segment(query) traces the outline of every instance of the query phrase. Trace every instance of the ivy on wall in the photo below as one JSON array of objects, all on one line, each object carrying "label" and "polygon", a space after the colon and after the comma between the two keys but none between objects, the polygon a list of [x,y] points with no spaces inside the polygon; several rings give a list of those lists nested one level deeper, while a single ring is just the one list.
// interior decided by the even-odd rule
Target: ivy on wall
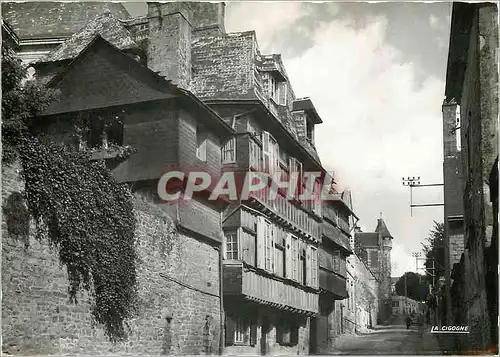
[{"label": "ivy on wall", "polygon": [[[77,303],[77,292],[87,290],[92,298],[91,313],[96,322],[103,324],[106,334],[113,343],[127,337],[123,322],[134,314],[137,296],[136,257],[134,235],[136,222],[134,213],[132,196],[127,186],[116,182],[102,161],[91,161],[92,150],[76,150],[40,134],[36,115],[49,103],[51,93],[35,82],[22,83],[26,70],[12,52],[5,50],[2,46],[2,118],[3,164],[9,164],[20,158],[25,186],[24,199],[28,210],[23,214],[34,219],[37,239],[46,239],[58,252],[60,261],[67,269],[69,281],[69,291],[70,302]],[[10,204],[10,211],[23,208],[17,201]],[[124,149],[124,156],[128,156],[129,150]],[[21,236],[27,232],[18,229]],[[18,228],[12,221],[10,227]]]}]

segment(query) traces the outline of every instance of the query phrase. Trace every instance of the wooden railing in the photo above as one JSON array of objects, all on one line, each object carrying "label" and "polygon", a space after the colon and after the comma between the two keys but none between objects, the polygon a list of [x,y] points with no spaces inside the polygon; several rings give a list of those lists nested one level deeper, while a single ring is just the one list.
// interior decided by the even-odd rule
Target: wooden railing
[{"label": "wooden railing", "polygon": [[297,285],[286,282],[288,281],[274,279],[263,272],[246,266],[242,262],[236,261],[224,261],[224,293],[227,295],[242,295],[249,300],[266,305],[270,305],[281,309],[294,311],[307,314],[314,314],[318,313],[318,292],[314,290],[306,288],[302,288]]},{"label": "wooden railing", "polygon": [[328,291],[334,294],[340,298],[344,298],[347,297],[346,279],[341,277],[330,271],[322,269],[320,269],[319,274],[319,284],[321,289]]},{"label": "wooden railing", "polygon": [[253,194],[253,198],[255,199],[267,209],[268,213],[275,216],[281,223],[288,224],[289,228],[297,232],[319,241],[320,239],[320,223],[309,214],[292,203],[284,197],[277,193],[274,199],[269,199],[269,194],[263,190],[259,190]]}]

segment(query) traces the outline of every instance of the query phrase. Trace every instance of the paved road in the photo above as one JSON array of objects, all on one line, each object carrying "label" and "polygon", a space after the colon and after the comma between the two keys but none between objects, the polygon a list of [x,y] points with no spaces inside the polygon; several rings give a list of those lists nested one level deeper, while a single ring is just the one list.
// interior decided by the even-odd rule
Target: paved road
[{"label": "paved road", "polygon": [[438,355],[442,354],[439,350],[434,335],[430,334],[430,328],[426,327],[420,328],[416,327],[412,327],[408,331],[404,325],[393,325],[389,326],[382,326],[369,333],[355,336],[341,336],[335,342],[335,351],[331,354],[348,355],[371,355],[375,354],[390,355]]}]

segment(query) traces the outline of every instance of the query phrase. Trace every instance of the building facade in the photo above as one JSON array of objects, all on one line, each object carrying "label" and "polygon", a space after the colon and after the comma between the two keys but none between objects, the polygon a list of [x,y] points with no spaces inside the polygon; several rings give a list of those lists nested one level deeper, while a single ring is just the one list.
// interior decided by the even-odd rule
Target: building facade
[{"label": "building facade", "polygon": [[348,275],[346,266],[348,257],[353,253],[349,245],[350,229],[350,221],[355,215],[342,195],[338,195],[338,199],[330,202],[325,202],[322,208],[323,221],[322,226],[322,239],[319,249],[319,285],[320,289],[319,304],[319,315],[311,321],[310,353],[319,354],[326,354],[333,348],[335,338],[344,333],[344,320],[346,313],[346,300],[350,297],[347,288]]},{"label": "building facade", "polygon": [[357,244],[358,255],[366,262],[368,269],[370,269],[376,277],[379,283],[378,288],[379,310],[378,322],[383,323],[391,316],[391,297],[392,293],[391,268],[391,264],[392,236],[382,218],[377,221],[377,226],[374,232],[362,232],[359,228],[355,234],[355,244]]},{"label": "building facade", "polygon": [[[93,159],[102,159],[119,182],[128,183],[132,188],[137,225],[136,232],[138,260],[137,266],[139,299],[141,303],[139,316],[129,322],[129,341],[115,345],[109,343],[101,328],[91,325],[87,295],[80,296],[81,305],[68,304],[66,272],[59,267],[57,255],[46,243],[29,236],[27,248],[13,235],[9,225],[9,217],[15,213],[8,204],[22,192],[23,183],[16,165],[3,169],[4,227],[3,256],[3,302],[4,350],[19,354],[40,353],[97,353],[108,351],[112,353],[215,354],[219,352],[221,327],[220,271],[222,234],[221,217],[223,206],[196,198],[187,204],[173,204],[162,202],[155,198],[159,179],[169,164],[192,164],[205,165],[216,171],[221,169],[221,143],[234,132],[221,118],[193,96],[177,88],[97,35],[75,58],[73,62],[48,83],[48,87],[59,91],[59,96],[41,115],[39,121],[40,128],[51,135],[55,142],[65,143],[68,148],[77,150],[83,146],[93,149]],[[195,128],[202,123],[207,129],[203,160],[197,154]],[[119,158],[113,145],[133,147],[137,151],[125,160]],[[76,136],[77,126],[89,124],[90,128],[84,135]],[[99,124],[105,121],[113,124],[106,127]],[[31,321],[23,325],[19,321]]]},{"label": "building facade", "polygon": [[[459,112],[459,125],[455,125],[455,132],[461,145],[451,149],[460,152],[457,161],[459,175],[449,181],[445,180],[445,194],[452,187],[460,187],[463,211],[463,242],[455,245],[452,228],[448,223],[447,244],[447,282],[450,291],[447,297],[448,318],[455,324],[469,325],[472,333],[465,337],[456,339],[454,348],[458,350],[474,351],[490,351],[498,348],[497,316],[498,312],[498,265],[497,218],[498,212],[497,203],[498,151],[498,9],[496,4],[484,3],[479,4],[453,3],[445,95],[445,103],[453,103],[457,109],[450,109]],[[444,110],[445,127],[449,126],[445,109]],[[461,259],[451,266],[459,253]],[[449,135],[445,135],[445,150],[446,145]]]},{"label": "building facade", "polygon": [[[218,175],[228,172],[243,174],[253,171],[280,172],[281,177],[311,171],[325,174],[314,145],[315,126],[322,122],[310,98],[296,98],[279,54],[261,55],[254,31],[227,34],[224,29],[224,3],[148,3],[148,17],[131,19],[121,4],[73,3],[11,3],[2,5],[20,39],[20,57],[34,67],[37,80],[61,93],[43,114],[43,128],[58,141],[75,148],[93,148],[95,160],[104,160],[116,179],[133,187],[139,245],[141,313],[132,324],[128,342],[110,345],[99,327],[91,326],[86,305],[73,306],[66,303],[64,271],[57,266],[57,257],[46,246],[30,237],[31,250],[25,251],[14,238],[4,245],[3,256],[9,274],[3,281],[3,322],[9,332],[3,335],[4,351],[20,354],[43,351],[49,353],[71,353],[210,354],[304,354],[331,349],[334,337],[344,331],[343,301],[348,297],[346,263],[354,213],[341,196],[324,206],[318,198],[308,201],[287,197],[279,191],[275,201],[263,194],[244,199],[211,202],[201,193],[187,204],[162,202],[155,194],[159,178],[171,167],[193,167]],[[5,201],[23,189],[16,165],[3,173]],[[132,147],[136,152],[123,161],[112,148],[117,145]],[[92,124],[88,135],[74,137],[75,121]],[[99,126],[94,118],[119,120],[111,128]],[[42,278],[54,283],[34,292],[27,287],[39,285]],[[38,320],[23,325],[15,321],[28,319],[36,309]],[[42,304],[48,295],[54,296],[54,302]],[[4,221],[4,235],[9,236],[9,225]],[[32,18],[42,21],[33,27]],[[5,217],[12,212],[4,208]],[[353,291],[351,309],[355,306]]]}]

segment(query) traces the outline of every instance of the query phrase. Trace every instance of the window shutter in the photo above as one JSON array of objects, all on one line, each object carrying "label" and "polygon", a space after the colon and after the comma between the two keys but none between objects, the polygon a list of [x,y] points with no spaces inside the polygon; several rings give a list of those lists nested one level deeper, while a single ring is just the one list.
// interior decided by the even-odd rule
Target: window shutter
[{"label": "window shutter", "polygon": [[266,224],[263,217],[259,216],[257,219],[257,267],[263,269],[265,268],[265,233],[265,224]]},{"label": "window shutter", "polygon": [[270,248],[271,260],[271,271],[276,271],[276,267],[275,266],[277,261],[276,259],[275,248],[275,244],[277,241],[277,226],[273,224],[270,227],[270,234],[271,234],[270,238],[271,250]]},{"label": "window shutter", "polygon": [[274,171],[278,170],[280,166],[279,165],[279,146],[277,142],[278,141],[274,141],[274,151],[273,164],[273,169]]},{"label": "window shutter", "polygon": [[234,340],[236,323],[232,317],[226,314],[225,323],[225,344],[228,345],[232,345],[234,344]]},{"label": "window shutter", "polygon": [[269,133],[264,131],[263,133],[262,131],[262,152],[263,164],[263,168],[265,172],[269,172],[270,168],[270,135]]},{"label": "window shutter", "polygon": [[292,243],[291,234],[287,233],[285,239],[285,277],[289,279],[293,279],[292,270],[293,272],[292,263],[292,257],[291,255],[292,251],[291,247]]},{"label": "window shutter", "polygon": [[312,283],[312,287],[317,288],[318,288],[318,259],[317,254],[318,256],[318,250],[315,248],[311,248],[311,265]]},{"label": "window shutter", "polygon": [[243,231],[241,227],[240,227],[236,230],[235,235],[236,235],[237,249],[238,255],[237,259],[239,260],[243,260],[243,256],[244,250],[241,243],[242,243],[242,237]]},{"label": "window shutter", "polygon": [[308,286],[312,286],[312,269],[311,250],[311,246],[307,245],[305,250],[306,254],[306,258],[305,256],[306,262],[306,273],[305,271],[306,279],[306,285]]},{"label": "window shutter", "polygon": [[300,262],[299,257],[299,251],[298,240],[296,237],[292,237],[292,254],[291,252],[292,258],[292,262],[293,268],[292,279],[297,280],[298,280],[298,271],[299,267],[298,266]]}]

